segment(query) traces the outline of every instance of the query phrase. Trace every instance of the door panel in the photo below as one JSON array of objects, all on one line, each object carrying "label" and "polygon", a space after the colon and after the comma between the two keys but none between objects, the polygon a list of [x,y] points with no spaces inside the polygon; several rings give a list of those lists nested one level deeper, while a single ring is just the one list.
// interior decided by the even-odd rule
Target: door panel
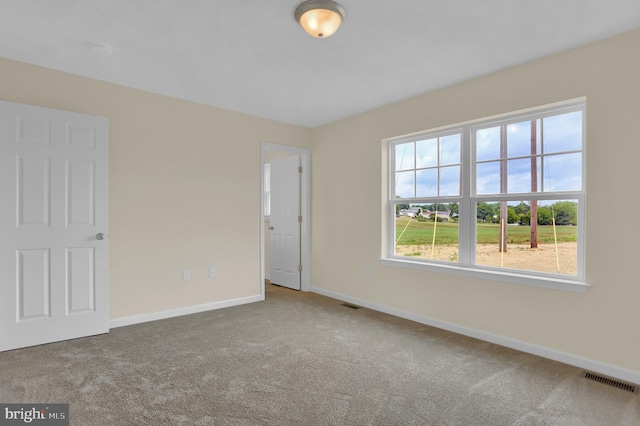
[{"label": "door panel", "polygon": [[94,261],[94,249],[90,247],[86,248],[71,248],[66,250],[68,271],[67,276],[68,310],[69,313],[75,313],[93,311],[95,308],[94,293],[95,295],[95,282],[93,272],[95,268]]},{"label": "door panel", "polygon": [[29,250],[18,250],[18,298],[19,314],[18,321],[22,321],[26,319],[49,317],[50,295],[50,287],[49,250],[45,249],[33,249]]},{"label": "door panel", "polygon": [[17,221],[19,227],[32,226],[34,225],[49,226],[50,220],[49,210],[50,190],[50,161],[48,158],[18,157],[18,181],[17,185],[18,207],[18,217]]},{"label": "door panel", "polygon": [[270,166],[271,174],[271,189],[270,240],[271,244],[270,251],[270,279],[272,283],[295,289],[300,291],[300,224],[299,220],[300,214],[300,174],[299,170],[300,160],[298,156],[293,156],[272,161]]},{"label": "door panel", "polygon": [[92,162],[82,161],[67,161],[66,168],[67,194],[68,197],[67,216],[66,222],[67,226],[74,225],[84,225],[93,226],[95,222],[94,212],[95,202],[95,164]]},{"label": "door panel", "polygon": [[108,235],[108,120],[104,118],[0,101],[0,232],[3,237],[0,243],[0,351],[108,332],[108,241],[95,239],[98,232]]}]

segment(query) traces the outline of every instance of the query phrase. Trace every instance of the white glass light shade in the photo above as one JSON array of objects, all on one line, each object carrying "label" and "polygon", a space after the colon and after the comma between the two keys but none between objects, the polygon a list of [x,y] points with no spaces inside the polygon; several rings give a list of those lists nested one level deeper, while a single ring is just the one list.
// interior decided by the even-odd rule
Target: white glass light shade
[{"label": "white glass light shade", "polygon": [[299,5],[295,12],[296,19],[307,33],[316,38],[325,38],[330,36],[336,32],[345,16],[344,10],[339,4],[329,0],[309,0]]}]

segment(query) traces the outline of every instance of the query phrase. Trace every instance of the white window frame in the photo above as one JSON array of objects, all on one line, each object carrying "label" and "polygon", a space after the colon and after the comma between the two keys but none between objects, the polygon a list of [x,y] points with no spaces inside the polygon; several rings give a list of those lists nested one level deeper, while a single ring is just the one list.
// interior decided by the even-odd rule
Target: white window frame
[{"label": "white window frame", "polygon": [[[386,265],[448,273],[465,276],[539,287],[585,293],[588,287],[585,277],[585,255],[586,165],[586,99],[582,98],[569,101],[496,116],[384,140],[383,145],[383,168],[386,168],[386,187],[383,195],[386,206],[383,222],[383,240],[381,262]],[[476,231],[476,203],[485,201],[494,202],[503,200],[510,201],[530,198],[532,194],[503,194],[481,195],[475,194],[475,147],[473,141],[474,129],[530,120],[577,110],[582,111],[582,183],[580,191],[542,192],[535,193],[535,199],[542,200],[573,199],[578,200],[577,251],[577,272],[575,276],[520,270],[489,267],[475,264]],[[394,199],[395,189],[395,146],[460,130],[462,137],[461,152],[461,193],[459,197],[434,197]],[[459,203],[459,260],[455,263],[394,255],[395,247],[395,206],[398,202],[404,204]]]}]

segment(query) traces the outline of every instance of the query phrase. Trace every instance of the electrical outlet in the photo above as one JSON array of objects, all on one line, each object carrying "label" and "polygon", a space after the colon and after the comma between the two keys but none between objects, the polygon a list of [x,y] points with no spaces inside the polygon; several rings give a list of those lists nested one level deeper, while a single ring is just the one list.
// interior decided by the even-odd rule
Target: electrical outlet
[{"label": "electrical outlet", "polygon": [[187,281],[191,279],[190,278],[191,274],[190,269],[183,269],[182,274],[182,279],[183,281]]},{"label": "electrical outlet", "polygon": [[209,277],[211,278],[215,278],[216,276],[216,268],[215,266],[211,266],[209,269]]}]

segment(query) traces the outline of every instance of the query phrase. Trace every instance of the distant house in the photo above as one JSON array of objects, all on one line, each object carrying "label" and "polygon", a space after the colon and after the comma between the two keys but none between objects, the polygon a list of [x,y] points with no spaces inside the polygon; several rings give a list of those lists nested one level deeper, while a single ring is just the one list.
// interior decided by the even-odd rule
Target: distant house
[{"label": "distant house", "polygon": [[[399,217],[404,216],[414,218],[420,217],[428,219],[431,215],[435,213],[434,211],[425,210],[421,207],[410,207],[405,209],[401,209],[397,212]],[[449,219],[450,215],[450,211],[437,211],[437,215],[441,221],[445,221]]]},{"label": "distant house", "polygon": [[398,213],[399,216],[405,216],[413,218],[419,216],[422,212],[422,208],[420,207],[411,207],[407,209],[400,209]]}]

